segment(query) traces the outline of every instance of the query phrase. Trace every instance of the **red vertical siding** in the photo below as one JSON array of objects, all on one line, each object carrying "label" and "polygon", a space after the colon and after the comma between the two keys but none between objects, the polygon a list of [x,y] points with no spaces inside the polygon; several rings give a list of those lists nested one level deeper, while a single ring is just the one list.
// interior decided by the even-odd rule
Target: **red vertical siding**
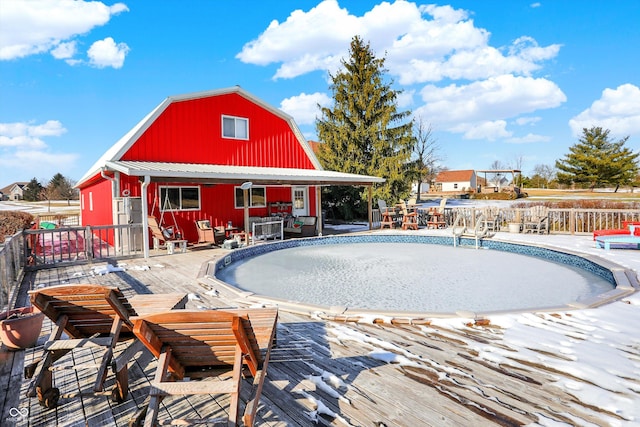
[{"label": "red vertical siding", "polygon": [[[227,94],[174,102],[161,112],[120,159],[125,160],[269,167],[313,169],[313,165],[286,120],[248,99],[236,93]],[[199,210],[190,211],[162,212],[162,205],[158,195],[158,183],[149,184],[147,201],[149,213],[165,226],[177,226],[187,240],[193,242],[197,240],[196,220],[209,219],[213,225],[223,225],[230,221],[240,228],[244,227],[244,210],[234,208],[234,186],[224,184],[208,185],[184,183],[170,185],[185,186],[197,185],[200,189],[201,205]],[[81,193],[85,195],[85,208],[83,212],[83,225],[112,224],[113,219],[110,181],[102,180],[82,189]],[[246,118],[249,124],[249,140],[241,140],[222,138],[222,115]],[[140,178],[121,175],[120,180],[119,196],[127,194],[132,197],[141,197]],[[267,202],[291,201],[291,187],[267,187]],[[312,215],[316,212],[315,189],[309,188],[309,208]],[[265,216],[269,213],[267,207],[249,209],[250,216]],[[93,192],[94,210],[89,212],[88,192]]]},{"label": "red vertical siding", "polygon": [[[313,165],[302,148],[287,121],[237,94],[227,94],[212,97],[176,102],[169,105],[123,156],[122,160],[156,161],[188,163],[297,168],[313,169]],[[222,115],[247,118],[249,123],[249,140],[241,140],[222,138]]]},{"label": "red vertical siding", "polygon": [[[101,180],[81,190],[81,196],[84,197],[84,205],[82,211],[82,226],[89,225],[112,224],[113,216],[113,211],[111,193],[111,182],[106,180]],[[90,210],[90,199],[93,199],[93,210]]]},{"label": "red vertical siding", "polygon": [[[111,188],[111,182],[107,180],[101,180],[81,189],[80,194],[84,201],[81,211],[81,222],[83,226],[90,225],[108,225],[113,224],[113,210]],[[109,233],[107,236],[103,235],[107,239],[107,243],[113,244],[113,234]]]}]

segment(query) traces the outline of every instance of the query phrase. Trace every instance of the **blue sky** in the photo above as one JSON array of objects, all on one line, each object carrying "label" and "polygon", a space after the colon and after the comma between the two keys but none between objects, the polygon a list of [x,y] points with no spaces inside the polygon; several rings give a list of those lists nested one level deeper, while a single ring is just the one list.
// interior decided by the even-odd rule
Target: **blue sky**
[{"label": "blue sky", "polygon": [[90,2],[63,0],[2,0],[0,7],[0,187],[35,177],[45,184],[57,171],[75,181],[110,147],[167,96],[238,86],[292,115],[307,138],[315,140],[316,104],[330,105],[328,73],[336,73],[354,35],[361,35],[379,57],[385,56],[388,73],[394,88],[403,91],[398,105],[432,126],[443,165],[451,169],[487,169],[497,162],[506,167],[519,167],[529,176],[538,164],[553,166],[577,142],[583,127],[599,126],[609,129],[614,139],[630,136],[627,146],[637,153],[640,147],[640,2],[628,0],[540,1],[454,1],[438,4],[403,1],[388,2],[355,0],[297,1],[268,0],[244,2],[193,0],[172,1]]}]

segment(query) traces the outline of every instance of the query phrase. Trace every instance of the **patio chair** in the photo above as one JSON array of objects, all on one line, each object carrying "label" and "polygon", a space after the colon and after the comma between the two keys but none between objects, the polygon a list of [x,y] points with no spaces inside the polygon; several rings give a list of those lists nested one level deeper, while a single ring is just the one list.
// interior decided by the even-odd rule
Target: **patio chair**
[{"label": "patio chair", "polygon": [[403,230],[411,229],[418,230],[418,214],[417,210],[410,210],[405,202],[401,201],[399,204],[402,214],[402,221],[401,226]]},{"label": "patio chair", "polygon": [[536,233],[540,234],[544,233],[548,233],[549,228],[548,223],[548,207],[541,205],[532,206],[529,210],[529,215],[525,220],[523,224],[523,233]]},{"label": "patio chair", "polygon": [[447,198],[442,198],[440,202],[439,206],[430,208],[427,214],[427,227],[439,229],[440,228],[446,228],[447,224],[445,216],[445,207],[448,200]]},{"label": "patio chair", "polygon": [[211,227],[209,220],[197,220],[195,222],[198,233],[198,243],[207,243],[211,244],[218,245],[223,243],[225,239],[225,235],[224,226],[215,227]]},{"label": "patio chair", "polygon": [[[167,228],[160,227],[160,226],[154,216],[148,216],[148,226],[152,234],[154,251],[155,250],[166,247],[168,253],[173,255],[176,244],[180,246],[181,252],[186,252],[187,244],[187,240],[181,239],[182,233],[178,232],[171,227]],[[159,243],[163,241],[163,244]]]},{"label": "patio chair", "polygon": [[388,207],[384,200],[378,199],[378,206],[380,210],[381,216],[381,229],[387,227],[392,228],[400,226],[400,222],[399,215],[395,207]]},{"label": "patio chair", "polygon": [[[74,364],[73,369],[98,369],[92,389],[94,393],[102,392],[108,369],[111,365],[115,374],[115,386],[111,393],[112,399],[117,402],[125,401],[128,393],[128,379],[127,362],[143,346],[133,338],[131,317],[160,310],[164,311],[184,307],[187,300],[187,295],[179,294],[159,294],[137,295],[128,300],[118,288],[92,284],[74,284],[48,287],[29,292],[32,305],[45,314],[54,324],[50,335],[44,346],[44,354],[42,359],[25,368],[25,376],[33,378],[26,393],[28,397],[38,397],[39,403],[46,408],[56,407],[61,392],[52,386],[54,363],[68,353],[78,349],[102,349],[102,355],[98,358],[99,362],[82,365]],[[130,339],[128,347],[113,361],[113,353],[118,340]],[[70,338],[63,338],[63,330]]]},{"label": "patio chair", "polygon": [[482,214],[487,227],[489,231],[499,231],[501,222],[500,211],[498,207],[490,206],[482,209]]},{"label": "patio chair", "polygon": [[[150,387],[148,407],[140,412],[137,420],[131,420],[136,424],[145,415],[144,426],[154,426],[157,420],[161,401],[169,395],[226,394],[231,396],[228,418],[206,418],[207,423],[225,422],[229,425],[238,425],[239,402],[243,372],[253,378],[253,383],[249,396],[243,417],[244,426],[252,426],[254,421],[267,369],[271,348],[275,338],[278,309],[259,308],[255,309],[236,309],[169,312],[140,317],[134,320],[134,333],[158,360],[155,378]],[[192,420],[172,420],[172,422],[194,423],[198,421]],[[187,376],[191,381],[180,381]]]}]

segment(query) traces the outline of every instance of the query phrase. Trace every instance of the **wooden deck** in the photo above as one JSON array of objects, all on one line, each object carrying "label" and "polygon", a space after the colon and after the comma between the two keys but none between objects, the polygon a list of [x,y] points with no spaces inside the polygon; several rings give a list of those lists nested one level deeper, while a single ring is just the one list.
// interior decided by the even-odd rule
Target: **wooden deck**
[{"label": "wooden deck", "polygon": [[[562,380],[584,382],[570,373],[549,369],[547,365],[530,363],[504,340],[502,329],[489,325],[452,328],[434,325],[341,323],[281,311],[277,331],[277,347],[273,350],[256,422],[257,426],[496,426],[536,425],[542,420],[570,425],[630,425],[611,408],[598,408],[581,402],[573,395],[552,384]],[[156,365],[154,357],[144,349],[130,365],[130,396],[124,403],[115,404],[106,396],[94,396],[90,391],[91,377],[70,367],[95,357],[91,351],[79,351],[67,356],[69,369],[54,372],[54,384],[62,393],[58,408],[50,410],[40,407],[36,398],[24,398],[29,381],[23,378],[23,367],[42,354],[42,344],[51,326],[46,319],[43,334],[36,348],[16,352],[0,351],[0,426],[125,426],[143,405]],[[68,283],[95,283],[119,287],[128,298],[138,293],[184,292],[191,295],[187,309],[239,306],[239,302],[214,293],[197,280],[208,261],[227,253],[222,248],[170,255],[154,255],[149,261],[139,260],[122,261],[127,271],[94,275],[91,269],[105,264],[82,265],[32,272],[26,277],[24,289]],[[187,414],[216,418],[227,411],[228,401],[212,396],[165,399],[160,418],[183,417]],[[585,332],[567,322],[564,316],[545,315],[547,327],[565,329],[568,338],[578,339]],[[512,355],[496,363],[476,356],[485,348],[495,348]],[[551,350],[539,353],[541,358],[571,359],[566,355]],[[640,361],[640,347],[629,346],[625,351],[630,357]],[[107,391],[114,381],[111,375],[105,385]],[[640,401],[640,394],[636,391],[635,399]]]}]

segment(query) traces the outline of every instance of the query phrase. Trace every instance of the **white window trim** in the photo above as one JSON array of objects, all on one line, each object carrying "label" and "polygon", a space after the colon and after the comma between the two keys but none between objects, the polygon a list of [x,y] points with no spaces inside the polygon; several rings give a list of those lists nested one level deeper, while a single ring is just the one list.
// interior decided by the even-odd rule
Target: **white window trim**
[{"label": "white window trim", "polygon": [[[221,130],[222,138],[229,139],[245,140],[249,140],[249,119],[244,117],[226,115],[222,115],[221,120]],[[234,119],[234,136],[226,136],[224,133],[224,119]],[[242,138],[235,136],[237,134],[236,129],[236,120],[241,120],[246,122],[246,137]]]},{"label": "white window trim", "polygon": [[[158,186],[158,196],[160,200],[159,207],[160,211],[166,210],[167,211],[197,211],[201,210],[201,192],[199,186],[174,186],[166,185],[164,186]],[[178,189],[180,193],[180,200],[181,206],[177,209],[165,208],[164,204],[164,200],[162,196],[162,189]],[[198,197],[198,206],[194,208],[182,208],[182,189],[197,189]]]},{"label": "white window trim", "polygon": [[[249,201],[248,208],[263,208],[267,207],[266,192],[266,186],[252,186],[248,191]],[[264,199],[265,197],[264,205],[253,205],[253,189],[263,189],[264,193]],[[235,209],[244,209],[244,205],[238,205],[238,201],[236,196],[237,192],[237,189],[240,189],[240,186],[234,186],[234,205]]]}]

